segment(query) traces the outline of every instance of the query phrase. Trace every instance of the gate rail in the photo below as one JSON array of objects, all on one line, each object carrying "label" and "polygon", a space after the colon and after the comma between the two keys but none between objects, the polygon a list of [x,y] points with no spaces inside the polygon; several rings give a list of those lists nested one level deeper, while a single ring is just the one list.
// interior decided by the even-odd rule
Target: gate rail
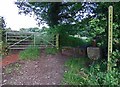
[{"label": "gate rail", "polygon": [[[58,37],[57,36],[50,40],[51,41],[44,39],[46,38],[42,37],[42,34],[37,32],[37,34],[35,31],[34,33],[30,32],[24,32],[16,31],[12,31],[10,32],[6,32],[6,40],[7,44],[9,44],[8,48],[11,49],[15,49],[14,46],[15,47],[19,47],[17,48],[16,49],[23,49],[27,48],[25,47],[32,44],[33,45],[37,45],[41,48],[44,47],[42,48],[46,47],[45,48],[49,46],[52,47],[57,47],[58,49],[58,45],[59,41],[58,43]],[[37,42],[35,41],[40,40],[40,43],[38,44],[35,43]],[[36,38],[36,36],[39,37],[39,39]],[[38,36],[37,35],[38,33]],[[32,39],[29,39],[30,38]]]},{"label": "gate rail", "polygon": [[[26,40],[34,35],[34,33],[29,32],[25,32],[13,31],[9,31],[11,32],[6,32],[6,40],[7,44],[10,42],[12,42],[9,46],[8,45],[8,49],[12,49],[12,47],[17,46],[18,44],[22,44],[20,43],[26,41]],[[15,48],[18,49],[25,49],[23,48]],[[15,42],[12,41],[17,41]],[[20,45],[23,46],[25,45]],[[27,36],[26,37],[26,35],[27,35]],[[16,37],[17,37],[17,38],[16,39]],[[19,38],[19,39],[18,40],[18,38]],[[11,44],[12,44],[12,45],[11,46]]]},{"label": "gate rail", "polygon": [[9,46],[8,48],[9,48],[16,45],[17,44],[18,44],[23,41],[24,41],[30,37],[34,36],[32,35],[30,36],[29,36],[17,42],[12,45]]}]

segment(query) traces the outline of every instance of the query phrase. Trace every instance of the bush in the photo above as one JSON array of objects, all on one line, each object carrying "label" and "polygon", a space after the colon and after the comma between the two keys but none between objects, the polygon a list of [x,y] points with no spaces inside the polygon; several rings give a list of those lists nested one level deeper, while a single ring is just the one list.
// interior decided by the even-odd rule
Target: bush
[{"label": "bush", "polygon": [[39,47],[35,46],[29,46],[28,48],[23,51],[22,50],[19,54],[20,59],[23,60],[34,60],[38,58],[39,58],[39,56],[40,52]]},{"label": "bush", "polygon": [[4,56],[8,55],[9,51],[8,46],[6,43],[2,42],[0,42],[0,55],[2,56]]},{"label": "bush", "polygon": [[58,54],[58,52],[57,48],[53,47],[55,48],[46,48],[45,50],[46,54],[50,54],[55,55],[57,52]]},{"label": "bush", "polygon": [[115,67],[120,68],[120,51],[118,50],[114,50],[116,51],[113,51],[112,57],[112,61],[110,62],[112,62],[112,66]]},{"label": "bush", "polygon": [[63,46],[69,46],[74,47],[81,46],[88,45],[86,41],[82,39],[75,37],[70,36],[66,36],[62,37],[61,35],[60,41],[60,45]]},{"label": "bush", "polygon": [[[119,79],[119,77],[120,73],[116,70],[115,69],[111,71],[101,72],[100,67],[99,65],[94,66],[96,67],[91,66],[90,69],[90,71],[86,71],[83,73],[86,73],[88,75],[87,78],[83,78],[84,82],[83,84],[90,85],[98,85],[98,86],[102,85],[106,85],[110,86],[113,85],[111,86],[116,85],[116,86],[120,85],[119,82],[120,77]],[[82,79],[82,76],[81,77]]]},{"label": "bush", "polygon": [[4,56],[8,54],[8,48],[7,44],[5,40],[7,39],[5,39],[6,35],[5,37],[6,33],[5,35],[6,31],[7,30],[0,29],[0,56]]}]

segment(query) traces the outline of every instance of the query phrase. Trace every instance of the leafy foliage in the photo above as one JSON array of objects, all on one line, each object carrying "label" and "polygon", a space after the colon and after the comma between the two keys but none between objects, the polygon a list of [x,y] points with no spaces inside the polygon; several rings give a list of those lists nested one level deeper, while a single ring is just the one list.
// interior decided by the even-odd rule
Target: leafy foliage
[{"label": "leafy foliage", "polygon": [[20,2],[18,1],[14,4],[17,4],[17,8],[18,7],[20,12],[18,13],[23,13],[32,15],[34,13],[35,16],[36,14],[36,19],[38,22],[39,23],[46,22],[48,25],[53,27],[55,25],[66,23],[72,23],[78,21],[84,17],[84,13],[88,13],[87,14],[86,16],[90,16],[90,12],[91,14],[95,5],[94,2],[91,6],[91,3],[79,3],[73,2],[75,3],[65,2],[53,2],[55,3],[47,2],[42,3],[38,2]]},{"label": "leafy foliage", "polygon": [[8,48],[6,47],[8,47],[6,43],[6,36],[5,32],[6,34],[5,26],[5,22],[2,16],[2,21],[0,18],[0,56],[4,56],[8,54]]},{"label": "leafy foliage", "polygon": [[54,36],[58,34],[61,35],[59,37],[59,41],[60,47],[65,46],[77,47],[78,46],[85,46],[86,44],[86,46],[91,44],[90,41],[91,40],[84,40],[80,38],[76,37],[73,36],[76,35],[79,30],[79,29],[74,28],[78,26],[77,25],[73,25],[65,24],[66,25],[62,25],[54,26],[54,28],[50,28],[46,29],[46,33],[49,39],[51,39],[51,36]]},{"label": "leafy foliage", "polygon": [[0,29],[5,29],[6,25],[4,17],[1,17],[0,15]]},{"label": "leafy foliage", "polygon": [[[118,49],[116,50],[120,51],[120,29],[120,12],[119,10],[120,2],[116,3],[109,2],[109,3],[104,2],[94,3],[86,3],[88,2],[80,3],[70,3],[66,2],[60,3],[62,2],[56,3],[58,2],[52,3],[47,3],[30,2],[32,3],[24,2],[16,2],[17,5],[20,10],[20,13],[30,14],[31,16],[34,12],[34,15],[36,15],[36,19],[38,22],[39,23],[43,22],[48,24],[49,26],[53,28],[53,29],[50,28],[54,34],[60,34],[60,44],[61,46],[64,44],[73,46],[81,43],[78,42],[79,40],[75,38],[73,40],[73,37],[69,37],[69,35],[74,35],[79,34],[79,35],[88,37],[93,38],[97,40],[97,45],[105,49],[103,49],[104,53],[104,58],[107,58],[107,54],[108,36],[108,8],[111,4],[113,6],[114,14],[113,34],[114,39],[113,40],[113,50]],[[67,42],[71,41],[70,42],[70,43]],[[66,43],[64,42],[67,41]],[[76,43],[73,43],[74,42]]]},{"label": "leafy foliage", "polygon": [[39,32],[41,30],[37,27],[33,27],[35,28],[21,28],[20,31],[23,32]]},{"label": "leafy foliage", "polygon": [[8,55],[9,51],[8,46],[6,43],[1,41],[0,44],[0,56],[4,56]]},{"label": "leafy foliage", "polygon": [[117,85],[118,87],[119,83],[119,77],[118,77],[120,73],[117,71],[116,70],[110,71],[106,72],[108,71],[104,72],[101,72],[100,70],[100,66],[98,65],[94,66],[96,67],[91,66],[90,71],[85,72],[88,74],[88,78],[84,78],[85,83],[88,85],[100,85],[98,86],[103,85],[109,85],[109,86],[113,85]]},{"label": "leafy foliage", "polygon": [[111,64],[113,68],[120,68],[120,51],[118,50],[114,50],[116,51],[113,51],[112,57]]},{"label": "leafy foliage", "polygon": [[66,36],[63,38],[61,38],[61,46],[68,46],[73,47],[77,47],[80,46],[78,47],[83,46],[87,46],[88,45],[85,41],[85,40],[75,37],[71,36]]},{"label": "leafy foliage", "polygon": [[22,50],[19,54],[20,59],[23,60],[34,60],[39,58],[40,50],[39,52],[39,47],[35,46],[29,46],[28,48],[23,51]]},{"label": "leafy foliage", "polygon": [[[113,45],[114,49],[119,49],[120,47],[120,45],[118,45],[120,42],[119,43],[120,39],[119,41],[120,35],[120,31],[119,33],[120,29],[120,23],[119,25],[120,21],[119,19],[120,15],[119,6],[120,6],[120,2],[118,3],[114,2],[116,3],[109,2],[111,3],[107,3],[103,2],[101,3],[97,3],[98,5],[96,9],[94,11],[97,17],[100,21],[98,22],[102,23],[100,25],[104,30],[105,28],[105,33],[101,34],[101,35],[103,39],[105,34],[107,36],[105,36],[107,40],[107,38],[108,34],[108,24],[107,26],[108,20],[108,8],[110,5],[113,6],[113,39],[114,37],[113,43],[114,47]],[[106,45],[108,44],[106,43],[105,43],[103,44]],[[108,41],[106,40],[106,42]]]}]

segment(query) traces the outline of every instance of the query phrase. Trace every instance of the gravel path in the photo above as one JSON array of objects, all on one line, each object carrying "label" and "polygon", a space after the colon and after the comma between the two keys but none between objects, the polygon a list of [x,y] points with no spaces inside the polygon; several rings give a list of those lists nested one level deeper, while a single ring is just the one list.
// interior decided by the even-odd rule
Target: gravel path
[{"label": "gravel path", "polygon": [[19,61],[18,63],[22,64],[21,65],[20,69],[16,72],[11,73],[13,74],[7,75],[5,74],[3,69],[3,83],[4,85],[8,84],[13,85],[60,85],[63,78],[63,74],[65,70],[64,68],[64,64],[65,62],[68,58],[65,57],[59,54],[55,55],[47,55],[47,56],[43,53],[42,53],[40,58],[38,60],[34,61]]}]

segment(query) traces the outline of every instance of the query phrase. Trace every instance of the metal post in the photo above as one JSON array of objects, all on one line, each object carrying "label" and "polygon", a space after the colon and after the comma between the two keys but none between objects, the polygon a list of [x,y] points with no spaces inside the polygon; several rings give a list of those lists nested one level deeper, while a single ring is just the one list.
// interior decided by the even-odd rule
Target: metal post
[{"label": "metal post", "polygon": [[113,7],[111,6],[109,6],[109,11],[108,18],[109,16],[108,21],[108,61],[107,70],[110,71],[111,71],[112,68],[111,63],[112,49],[112,40],[113,36],[112,38],[113,26]]}]

